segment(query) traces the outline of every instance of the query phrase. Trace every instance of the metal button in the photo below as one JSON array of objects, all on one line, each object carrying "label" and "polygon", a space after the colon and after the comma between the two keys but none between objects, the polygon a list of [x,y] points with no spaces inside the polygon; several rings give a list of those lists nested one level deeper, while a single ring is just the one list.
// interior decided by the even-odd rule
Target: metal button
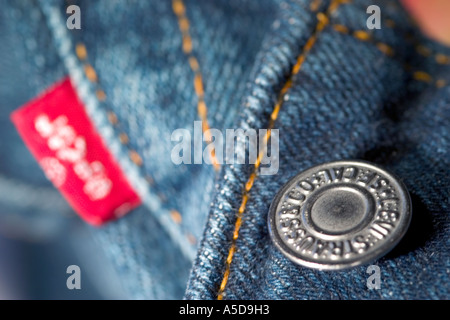
[{"label": "metal button", "polygon": [[406,232],[411,219],[411,201],[407,190],[400,180],[385,170],[367,162],[354,160],[331,162],[316,166],[300,173],[285,184],[276,196],[269,210],[268,223],[271,236],[276,246],[290,259],[296,263],[308,267],[329,270],[343,269],[370,262],[384,255],[397,244]]}]

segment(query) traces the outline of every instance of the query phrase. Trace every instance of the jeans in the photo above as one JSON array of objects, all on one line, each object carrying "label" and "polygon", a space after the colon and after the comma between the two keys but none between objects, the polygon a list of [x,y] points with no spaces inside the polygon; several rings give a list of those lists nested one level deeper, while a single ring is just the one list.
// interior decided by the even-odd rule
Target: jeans
[{"label": "jeans", "polygon": [[[112,269],[109,290],[124,290],[123,297],[134,299],[406,299],[448,299],[450,262],[448,253],[450,148],[450,49],[423,37],[397,2],[376,1],[381,10],[381,29],[369,30],[366,25],[368,1],[253,0],[113,1],[2,0],[0,16],[1,43],[0,95],[1,99],[0,180],[1,226],[9,229],[16,228],[27,234],[51,235],[75,223],[89,234],[89,244],[101,258],[100,266],[91,271],[95,279],[105,265]],[[267,220],[268,209],[278,190],[295,174],[316,164],[340,159],[361,159],[376,163],[395,173],[407,186],[413,200],[413,218],[406,236],[394,250],[374,263],[380,267],[382,284],[379,290],[367,289],[367,265],[341,271],[319,271],[295,265],[274,246],[268,233]],[[114,222],[96,229],[81,223],[47,180],[21,141],[9,120],[11,112],[65,75],[69,76],[93,123],[142,200],[142,206]],[[207,121],[208,125],[223,132],[230,128],[279,130],[279,171],[274,175],[253,175],[255,164],[212,165],[200,164],[174,164],[170,157],[174,145],[170,134],[181,127],[192,132],[194,121]],[[66,9],[72,3],[81,9],[81,29],[68,30]],[[279,110],[273,111],[283,89],[287,89]],[[236,147],[236,154],[247,154],[249,144]],[[298,71],[291,72],[299,57],[303,60]],[[238,226],[238,213],[244,199],[244,209]]]}]

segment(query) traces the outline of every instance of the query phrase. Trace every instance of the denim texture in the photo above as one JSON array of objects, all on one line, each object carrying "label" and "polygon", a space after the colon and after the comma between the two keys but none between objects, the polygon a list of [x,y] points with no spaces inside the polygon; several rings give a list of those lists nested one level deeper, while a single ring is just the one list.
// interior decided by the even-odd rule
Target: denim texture
[{"label": "denim texture", "polygon": [[[413,80],[402,64],[409,63],[437,77],[448,79],[448,69],[415,54],[414,44],[405,40],[405,34],[414,32],[405,15],[394,2],[380,3],[384,18],[392,18],[397,26],[394,30],[385,27],[372,33],[376,41],[389,43],[396,52],[395,57],[389,58],[372,44],[336,32],[328,26],[321,32],[293,83],[274,127],[280,130],[280,169],[276,177],[261,176],[254,182],[246,207],[224,296],[229,299],[381,299],[448,298],[449,288],[445,281],[448,277],[448,203],[449,120],[448,87],[439,89]],[[383,165],[397,174],[406,184],[413,198],[413,221],[408,233],[399,246],[387,256],[375,262],[381,269],[381,290],[368,290],[366,286],[366,265],[349,270],[328,272],[296,266],[280,253],[271,242],[267,229],[267,212],[272,199],[285,182],[297,172],[319,163],[348,158],[366,159]],[[280,2],[278,23],[264,42],[262,51],[255,62],[252,76],[255,80],[247,94],[247,101],[242,116],[234,126],[240,127],[266,127],[279,89],[306,40],[313,32],[315,20],[312,14],[309,21],[297,14],[298,2]],[[213,299],[217,296],[234,228],[233,222],[241,200],[239,196],[250,174],[250,168],[226,168],[213,206],[205,230],[205,234],[191,275],[186,297],[190,299]],[[344,25],[351,30],[365,30],[367,1],[356,1],[350,4],[342,4],[330,18],[330,25]],[[420,42],[428,43],[415,34]],[[308,2],[299,1],[305,8]],[[275,65],[268,61],[279,61]]]},{"label": "denim texture", "polygon": [[[396,1],[376,1],[382,12],[382,29],[369,31],[366,27],[368,0],[356,0],[341,4],[329,17],[324,29],[316,33],[318,11],[327,14],[331,1],[287,0],[184,0],[193,50],[201,69],[210,127],[222,130],[229,128],[266,129],[279,94],[290,75],[292,67],[312,36],[317,36],[289,89],[274,124],[280,133],[280,166],[277,175],[256,177],[250,190],[222,297],[229,299],[448,299],[450,262],[448,253],[450,148],[450,65],[435,60],[436,52],[450,57],[450,50],[423,37]],[[194,121],[199,120],[194,74],[182,49],[184,41],[171,1],[65,1],[49,0],[9,1],[1,0],[0,40],[7,45],[0,48],[0,94],[2,109],[0,116],[0,190],[13,190],[14,197],[0,196],[0,226],[23,228],[28,233],[53,234],[79,222],[39,169],[9,121],[9,113],[64,76],[69,75],[92,121],[143,201],[143,205],[119,220],[97,229],[82,224],[95,248],[86,253],[101,252],[101,264],[108,265],[118,284],[104,290],[122,290],[126,299],[216,299],[223,280],[244,188],[253,170],[253,165],[223,165],[218,172],[210,165],[176,165],[171,162],[171,133],[180,127],[192,131]],[[272,244],[267,228],[268,209],[277,191],[295,174],[316,164],[340,159],[363,159],[379,164],[398,175],[407,186],[413,201],[413,219],[406,236],[392,252],[375,262],[381,269],[381,290],[367,290],[367,265],[341,271],[318,271],[295,265]],[[65,9],[70,4],[79,5],[82,15],[82,30],[67,30]],[[97,81],[92,81],[85,72],[87,64],[95,70]],[[353,33],[360,30],[370,33],[372,38],[363,40]],[[81,59],[77,51],[82,42],[88,57]],[[419,44],[431,50],[429,55],[416,52]],[[139,165],[129,154],[139,154]],[[179,212],[181,218],[173,219],[173,211]],[[99,98],[98,91],[106,93],[106,99]]]}]

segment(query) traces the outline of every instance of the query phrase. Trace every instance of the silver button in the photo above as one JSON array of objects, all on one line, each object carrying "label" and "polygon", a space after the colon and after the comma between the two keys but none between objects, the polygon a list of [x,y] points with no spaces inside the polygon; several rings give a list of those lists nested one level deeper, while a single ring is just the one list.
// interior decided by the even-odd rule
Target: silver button
[{"label": "silver button", "polygon": [[411,201],[407,190],[400,180],[382,168],[364,161],[337,161],[316,166],[300,173],[285,184],[276,196],[269,210],[268,223],[271,236],[274,243],[286,256],[294,262],[307,267],[329,270],[343,269],[370,262],[384,255],[396,245],[407,231],[411,218]]}]

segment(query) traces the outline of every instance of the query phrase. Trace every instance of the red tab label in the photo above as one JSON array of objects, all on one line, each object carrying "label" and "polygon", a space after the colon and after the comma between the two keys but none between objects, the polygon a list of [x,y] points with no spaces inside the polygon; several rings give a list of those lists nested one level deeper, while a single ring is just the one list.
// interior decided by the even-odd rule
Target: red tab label
[{"label": "red tab label", "polygon": [[130,185],[118,164],[109,151],[91,122],[68,77],[62,81],[58,83],[43,94],[12,113],[11,118],[25,143],[39,163],[48,178],[60,191],[76,212],[89,223],[95,225],[101,225],[107,221],[123,216],[141,203],[140,198]]}]

